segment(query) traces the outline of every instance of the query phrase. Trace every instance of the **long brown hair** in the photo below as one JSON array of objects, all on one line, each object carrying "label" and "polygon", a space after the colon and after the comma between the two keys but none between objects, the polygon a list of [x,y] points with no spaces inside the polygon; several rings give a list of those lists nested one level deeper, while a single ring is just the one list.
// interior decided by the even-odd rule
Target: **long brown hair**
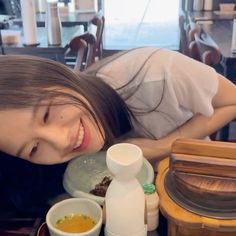
[{"label": "long brown hair", "polygon": [[[51,98],[61,96],[69,98],[73,104],[83,106],[90,114],[97,124],[101,123],[104,133],[105,145],[109,146],[115,142],[117,138],[119,138],[132,130],[131,118],[132,114],[129,109],[116,91],[97,77],[84,74],[76,74],[71,69],[64,65],[48,59],[33,56],[21,55],[5,55],[0,57],[0,110],[9,109],[17,109],[35,106],[39,101],[43,101],[50,97]],[[91,106],[91,108],[81,99],[76,96],[54,89],[56,87],[63,87],[77,92],[88,101]]]}]

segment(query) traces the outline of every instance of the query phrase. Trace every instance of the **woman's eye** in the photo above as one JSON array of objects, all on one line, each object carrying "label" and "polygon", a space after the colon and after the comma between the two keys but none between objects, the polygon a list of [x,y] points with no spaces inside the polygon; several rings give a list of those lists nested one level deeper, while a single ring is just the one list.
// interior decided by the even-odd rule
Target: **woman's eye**
[{"label": "woman's eye", "polygon": [[38,147],[38,143],[35,143],[30,152],[29,156],[32,157],[34,154],[35,156],[36,151],[37,153]]},{"label": "woman's eye", "polygon": [[48,120],[49,116],[49,107],[48,107],[43,117],[43,121],[45,124]]}]

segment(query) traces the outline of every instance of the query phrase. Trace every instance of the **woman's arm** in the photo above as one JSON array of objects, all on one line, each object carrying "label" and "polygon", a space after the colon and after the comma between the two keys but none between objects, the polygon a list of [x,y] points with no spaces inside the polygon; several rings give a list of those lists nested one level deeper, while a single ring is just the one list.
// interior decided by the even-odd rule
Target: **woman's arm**
[{"label": "woman's arm", "polygon": [[200,139],[205,137],[213,133],[222,127],[236,117],[236,86],[226,79],[223,76],[219,75],[219,85],[217,93],[213,98],[212,102],[214,109],[214,113],[212,116],[208,117],[198,114],[194,116],[187,122],[183,125],[166,136],[162,138],[157,140],[141,139],[131,139],[127,140],[127,141],[137,145],[142,149],[146,158],[150,160],[159,160],[167,156],[170,152],[172,143],[178,138],[195,138]]}]

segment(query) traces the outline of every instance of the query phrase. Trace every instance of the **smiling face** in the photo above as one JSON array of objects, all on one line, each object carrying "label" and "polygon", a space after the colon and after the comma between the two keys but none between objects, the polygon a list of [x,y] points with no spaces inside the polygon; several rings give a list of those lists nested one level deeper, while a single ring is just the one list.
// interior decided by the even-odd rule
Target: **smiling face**
[{"label": "smiling face", "polygon": [[18,156],[33,163],[46,164],[51,164],[64,162],[69,160],[82,154],[88,154],[97,152],[103,147],[104,141],[101,133],[96,123],[87,110],[81,106],[70,104],[63,99],[64,103],[58,104],[60,99],[61,98],[52,98],[43,103],[40,103],[36,106],[31,108],[13,109],[0,111],[0,121],[1,125],[0,140],[0,150],[1,150],[12,155]]}]

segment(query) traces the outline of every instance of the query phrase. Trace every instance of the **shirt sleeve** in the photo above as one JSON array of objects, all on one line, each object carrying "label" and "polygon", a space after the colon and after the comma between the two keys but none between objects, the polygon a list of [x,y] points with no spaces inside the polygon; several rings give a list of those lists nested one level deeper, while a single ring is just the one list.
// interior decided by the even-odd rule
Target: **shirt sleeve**
[{"label": "shirt sleeve", "polygon": [[178,101],[179,105],[182,109],[190,110],[193,114],[200,113],[206,116],[211,116],[214,111],[212,104],[212,99],[217,92],[218,88],[218,77],[216,72],[213,68],[202,63],[192,59],[179,53],[173,53],[173,55],[170,59],[170,63],[166,68],[167,82],[171,87],[170,83],[172,84],[174,92]]}]

